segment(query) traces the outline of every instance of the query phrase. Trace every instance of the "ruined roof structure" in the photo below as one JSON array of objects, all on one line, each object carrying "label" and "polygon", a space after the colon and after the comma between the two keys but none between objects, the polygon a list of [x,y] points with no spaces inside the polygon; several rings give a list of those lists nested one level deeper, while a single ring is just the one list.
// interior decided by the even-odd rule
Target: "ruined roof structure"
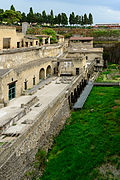
[{"label": "ruined roof structure", "polygon": [[95,39],[92,37],[71,37],[70,40],[78,40],[85,41],[83,40],[88,41]]}]

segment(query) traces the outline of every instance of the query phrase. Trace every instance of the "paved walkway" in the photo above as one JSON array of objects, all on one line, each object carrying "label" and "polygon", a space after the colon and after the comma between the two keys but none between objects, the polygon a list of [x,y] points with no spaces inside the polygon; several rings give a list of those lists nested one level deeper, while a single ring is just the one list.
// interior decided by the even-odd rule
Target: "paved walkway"
[{"label": "paved walkway", "polygon": [[73,109],[75,110],[82,109],[83,106],[85,102],[91,91],[93,87],[93,83],[94,82],[90,81],[89,80],[88,85],[87,84],[82,93],[75,104],[74,103]]},{"label": "paved walkway", "polygon": [[[25,115],[18,120],[13,124],[12,122],[11,125],[2,132],[3,135],[9,135],[20,134],[24,132],[33,122],[34,124],[33,119],[34,119],[50,104],[55,98],[59,96],[59,94],[66,90],[70,84],[56,83],[61,78],[57,78],[57,80],[54,78],[55,79],[50,82],[52,83],[46,84],[46,81],[42,83],[44,83],[44,88],[37,90],[37,91],[34,95],[28,96],[21,96],[18,98],[12,100],[7,107],[0,109],[0,127],[4,126],[5,124],[9,122],[11,118],[13,118],[22,111],[25,109],[23,108],[21,108],[21,104],[25,104],[27,103],[35,97],[37,97],[38,101],[33,105],[30,107],[30,111]],[[1,137],[0,140],[0,142],[6,141],[6,138]],[[11,139],[12,141],[12,138]]]},{"label": "paved walkway", "polygon": [[[30,101],[36,96],[35,93],[39,88],[46,85],[47,84],[48,84],[54,80],[52,79],[56,79],[56,77],[51,77],[45,80],[42,80],[39,84],[35,86],[31,89],[26,91],[26,95],[25,96],[21,96],[17,98],[11,100],[8,105],[7,107],[0,109],[0,127],[1,127],[5,124],[10,121],[10,119],[14,118],[16,115],[22,111],[21,106],[21,104],[26,104]],[[28,94],[32,93],[33,91],[34,93],[34,95],[30,96]]]},{"label": "paved walkway", "polygon": [[58,77],[55,76],[53,77],[54,76],[48,78],[44,80],[41,80],[39,83],[39,84],[36,85],[32,88],[26,91],[26,94],[31,94],[31,93],[36,91],[41,87],[45,85],[50,83],[51,82]]}]

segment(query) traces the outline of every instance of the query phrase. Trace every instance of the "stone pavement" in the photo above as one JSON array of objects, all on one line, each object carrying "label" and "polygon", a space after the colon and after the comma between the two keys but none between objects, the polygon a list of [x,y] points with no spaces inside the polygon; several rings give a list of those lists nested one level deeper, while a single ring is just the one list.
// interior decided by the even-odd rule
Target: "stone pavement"
[{"label": "stone pavement", "polygon": [[26,91],[26,94],[31,94],[35,92],[40,88],[46,85],[47,84],[51,83],[52,81],[53,80],[57,78],[58,77],[50,77],[44,80],[42,80],[38,83],[40,84],[35,85],[34,87],[29,90]]},{"label": "stone pavement", "polygon": [[[53,80],[48,83],[44,82],[44,87],[38,90],[37,91],[34,95],[21,96],[21,97],[13,99],[9,104],[8,107],[7,107],[0,109],[0,128],[4,127],[2,130],[0,140],[0,142],[6,142],[7,140],[10,141],[15,139],[16,138],[12,136],[16,136],[16,137],[21,134],[34,123],[33,119],[36,119],[43,110],[47,108],[54,99],[58,97],[58,95],[64,91],[68,88],[69,84],[61,83],[58,84],[57,81],[60,81],[60,78],[55,79],[55,77]],[[26,107],[22,106],[25,108],[21,108],[21,104],[25,104],[30,103],[28,102],[33,100],[36,96],[38,100],[30,107],[29,107],[27,112],[25,111]],[[19,115],[21,117],[16,117]],[[9,137],[8,139],[8,136],[11,136],[11,138]]]}]

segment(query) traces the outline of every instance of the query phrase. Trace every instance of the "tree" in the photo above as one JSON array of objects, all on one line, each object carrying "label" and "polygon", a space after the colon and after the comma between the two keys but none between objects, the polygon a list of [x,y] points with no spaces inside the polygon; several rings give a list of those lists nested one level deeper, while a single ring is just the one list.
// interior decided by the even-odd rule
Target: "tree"
[{"label": "tree", "polygon": [[2,9],[0,9],[0,22],[4,21],[3,20],[3,16],[4,10]]},{"label": "tree", "polygon": [[79,15],[76,15],[75,20],[75,24],[77,24],[78,26],[79,22]]},{"label": "tree", "polygon": [[30,10],[28,14],[27,15],[27,22],[32,23],[36,22],[35,21],[35,18],[32,7],[30,7]]},{"label": "tree", "polygon": [[84,25],[84,17],[82,15],[81,21],[81,25]]},{"label": "tree", "polygon": [[42,15],[43,23],[47,23],[47,16],[45,10],[42,12]]},{"label": "tree", "polygon": [[69,21],[70,25],[74,25],[75,23],[75,15],[73,11],[71,15],[70,13]]},{"label": "tree", "polygon": [[61,16],[61,24],[64,25],[68,25],[68,19],[66,14],[64,13],[62,13]]},{"label": "tree", "polygon": [[49,28],[42,30],[42,34],[44,34],[52,36],[51,39],[51,43],[55,43],[56,41],[56,33],[53,29]]},{"label": "tree", "polygon": [[54,19],[53,10],[51,10],[50,17],[50,21],[51,25],[53,25]]},{"label": "tree", "polygon": [[43,19],[41,13],[36,13],[34,14],[35,20],[36,22],[40,24],[41,24],[43,23]]},{"label": "tree", "polygon": [[78,24],[81,25],[82,17],[81,19],[81,15],[80,17],[79,15]]},{"label": "tree", "polygon": [[15,7],[12,5],[11,4],[10,10],[11,10],[15,11]]},{"label": "tree", "polygon": [[89,13],[89,15],[88,24],[92,25],[93,23],[93,17],[91,13]]},{"label": "tree", "polygon": [[84,23],[85,25],[88,24],[88,19],[86,14],[84,14]]},{"label": "tree", "polygon": [[26,14],[24,12],[20,15],[22,15],[22,22],[26,22],[27,20]]},{"label": "tree", "polygon": [[22,18],[21,14],[18,12],[16,12],[12,10],[6,10],[3,14],[3,20],[9,24],[14,24],[16,22],[20,22]]},{"label": "tree", "polygon": [[61,22],[61,14],[58,14],[58,23],[60,26]]},{"label": "tree", "polygon": [[58,16],[55,15],[54,20],[54,24],[59,24],[58,21]]}]

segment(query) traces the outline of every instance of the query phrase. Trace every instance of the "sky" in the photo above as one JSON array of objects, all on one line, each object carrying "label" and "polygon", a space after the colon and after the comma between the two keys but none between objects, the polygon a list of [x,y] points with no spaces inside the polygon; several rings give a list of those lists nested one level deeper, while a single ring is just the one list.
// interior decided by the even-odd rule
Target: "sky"
[{"label": "sky", "polygon": [[9,9],[12,4],[13,4],[16,10],[20,10],[22,12],[28,13],[30,8],[31,7],[32,7],[34,12],[42,12],[44,9],[48,14],[53,8],[54,14],[56,14],[64,12],[69,16],[69,15],[71,12],[75,12],[75,14],[82,15],[86,13],[88,14],[91,13],[93,14],[94,22],[94,24],[99,23],[120,23],[120,0],[0,0],[0,8],[4,9]]}]

